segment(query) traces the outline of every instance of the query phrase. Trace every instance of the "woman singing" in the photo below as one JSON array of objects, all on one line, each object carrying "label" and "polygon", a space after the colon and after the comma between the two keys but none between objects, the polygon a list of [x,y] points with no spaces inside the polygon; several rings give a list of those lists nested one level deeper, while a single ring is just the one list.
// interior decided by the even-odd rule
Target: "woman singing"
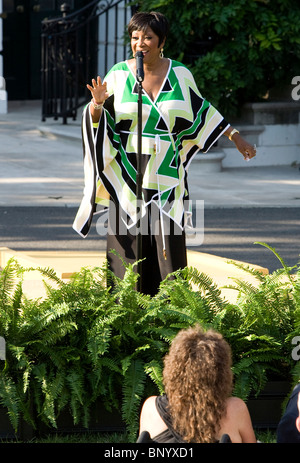
[{"label": "woman singing", "polygon": [[[109,224],[107,240],[107,257],[109,266],[117,277],[123,278],[125,269],[117,253],[128,263],[136,262],[136,240],[138,231],[142,233],[142,292],[155,295],[160,282],[170,273],[187,265],[186,247],[184,227],[188,212],[184,209],[188,199],[187,173],[191,160],[197,151],[207,152],[220,136],[224,135],[230,138],[246,160],[255,156],[255,148],[245,141],[212,105],[202,97],[189,70],[181,63],[163,56],[163,49],[168,31],[168,22],[164,15],[157,12],[139,12],[132,17],[128,26],[133,58],[114,65],[103,81],[99,76],[88,85],[92,98],[83,115],[83,130],[85,185],[84,196],[73,226],[78,233],[85,237],[88,233],[93,215],[109,208]],[[140,209],[142,221],[137,228],[136,187],[138,136],[138,86],[136,78],[136,61],[135,54],[142,51],[144,71],[142,102],[142,202]],[[109,253],[112,248],[116,253]]]}]

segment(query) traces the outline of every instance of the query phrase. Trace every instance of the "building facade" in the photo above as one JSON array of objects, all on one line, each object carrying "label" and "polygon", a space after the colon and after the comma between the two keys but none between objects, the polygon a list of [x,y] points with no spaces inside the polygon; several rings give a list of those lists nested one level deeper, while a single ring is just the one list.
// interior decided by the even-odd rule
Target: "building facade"
[{"label": "building facade", "polygon": [[[62,7],[68,6],[68,13],[72,14],[93,3],[97,4],[98,25],[97,43],[95,47],[95,52],[98,56],[98,70],[101,75],[105,65],[112,66],[114,60],[118,60],[125,55],[123,42],[124,32],[124,11],[127,10],[125,18],[130,18],[130,9],[125,2],[110,1],[88,2],[80,0],[0,0],[0,112],[5,113],[7,109],[7,100],[28,100],[41,99],[41,37],[43,20],[62,17]],[[118,31],[114,27],[116,14],[122,19],[118,21]],[[108,23],[106,36],[104,22]],[[117,8],[111,8],[117,3]],[[108,13],[102,15],[101,11]]]}]

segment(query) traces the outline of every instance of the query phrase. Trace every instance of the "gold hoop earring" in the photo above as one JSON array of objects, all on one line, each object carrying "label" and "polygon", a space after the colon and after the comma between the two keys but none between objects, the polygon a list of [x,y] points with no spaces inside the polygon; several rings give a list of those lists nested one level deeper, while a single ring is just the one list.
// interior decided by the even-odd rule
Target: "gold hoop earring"
[{"label": "gold hoop earring", "polygon": [[161,48],[159,56],[161,59],[164,57],[163,50],[163,48]]}]

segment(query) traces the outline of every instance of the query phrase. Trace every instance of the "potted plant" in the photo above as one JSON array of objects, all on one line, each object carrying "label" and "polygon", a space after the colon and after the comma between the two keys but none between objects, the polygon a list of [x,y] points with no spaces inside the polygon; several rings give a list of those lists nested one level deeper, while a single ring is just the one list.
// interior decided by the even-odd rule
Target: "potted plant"
[{"label": "potted plant", "polygon": [[[73,426],[88,429],[93,425],[104,427],[109,413],[114,413],[113,426],[125,426],[133,442],[138,428],[139,410],[146,396],[163,392],[162,375],[162,361],[171,341],[180,329],[199,323],[205,328],[211,327],[222,333],[232,347],[235,394],[248,401],[257,399],[270,380],[275,377],[288,382],[290,388],[300,377],[299,364],[291,358],[291,340],[299,332],[300,320],[299,291],[299,268],[290,269],[282,262],[283,268],[270,275],[263,275],[250,268],[242,267],[256,277],[259,283],[255,286],[241,279],[234,281],[232,286],[238,291],[237,303],[231,304],[221,296],[221,291],[209,276],[191,267],[176,272],[162,282],[156,296],[151,298],[134,290],[137,277],[133,265],[128,265],[123,281],[116,278],[105,268],[84,268],[67,283],[60,280],[51,269],[40,269],[45,278],[55,281],[56,287],[46,281],[47,298],[30,300],[22,292],[22,280],[25,270],[13,258],[0,273],[0,336],[5,337],[7,349],[5,362],[0,372],[0,402],[6,409],[15,433],[19,432],[21,419],[37,430],[41,428],[41,422],[51,430],[63,428],[62,415],[68,413]],[[114,278],[113,290],[106,286],[107,278]],[[97,408],[99,415],[91,413]]]}]

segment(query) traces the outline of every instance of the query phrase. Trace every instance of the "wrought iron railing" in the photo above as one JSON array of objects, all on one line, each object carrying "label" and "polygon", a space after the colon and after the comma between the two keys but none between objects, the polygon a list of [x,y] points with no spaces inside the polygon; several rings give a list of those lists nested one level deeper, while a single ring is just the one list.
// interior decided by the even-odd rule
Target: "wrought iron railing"
[{"label": "wrought iron railing", "polygon": [[86,85],[94,77],[99,74],[103,76],[107,73],[109,67],[118,60],[127,58],[128,48],[123,39],[126,26],[135,7],[129,7],[130,2],[126,0],[106,1],[95,0],[76,12],[68,15],[69,9],[67,4],[62,5],[62,17],[42,21],[42,67],[41,71],[42,87],[42,122],[51,116],[55,119],[62,118],[65,125],[68,118],[76,119],[78,108],[85,104],[90,98],[90,92],[86,89]]}]

